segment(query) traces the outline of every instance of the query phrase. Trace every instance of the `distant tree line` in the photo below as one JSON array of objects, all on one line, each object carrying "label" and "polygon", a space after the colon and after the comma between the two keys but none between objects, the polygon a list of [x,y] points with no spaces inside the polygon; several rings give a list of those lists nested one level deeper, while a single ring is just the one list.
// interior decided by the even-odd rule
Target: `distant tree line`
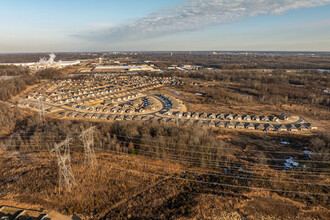
[{"label": "distant tree line", "polygon": [[56,80],[60,79],[65,78],[65,75],[60,70],[52,68],[41,70],[37,72],[32,75],[28,74],[21,74],[21,72],[16,72],[14,71],[19,71],[15,68],[13,73],[11,75],[16,77],[14,77],[0,80],[0,101],[7,101],[7,100],[23,91],[29,86],[38,83],[42,80],[44,79],[51,80]]},{"label": "distant tree line", "polygon": [[[266,104],[276,105],[279,106],[283,104],[292,104],[307,105],[322,109],[326,111],[330,111],[330,95],[323,90],[329,89],[330,82],[329,73],[316,71],[304,71],[288,72],[285,70],[276,70],[268,72],[252,70],[201,70],[199,71],[190,71],[186,72],[178,71],[170,71],[164,72],[163,76],[178,76],[197,80],[198,79],[209,81],[219,81],[221,85],[215,86],[207,86],[202,84],[186,87],[195,92],[205,93],[206,96],[210,97],[210,102],[217,101],[222,103],[226,100],[233,100],[247,103],[252,101],[251,98],[256,101]],[[154,73],[149,73],[149,75],[158,75]]]},{"label": "distant tree line", "polygon": [[[3,125],[8,130],[7,134],[0,139],[0,146],[7,146],[7,150],[16,150],[24,152],[30,152],[43,150],[48,151],[53,148],[54,144],[59,142],[69,136],[74,138],[72,144],[72,150],[77,151],[81,151],[81,143],[78,136],[82,130],[91,126],[97,126],[94,134],[95,146],[99,151],[106,151],[114,153],[123,154],[140,155],[149,158],[181,163],[186,165],[216,169],[223,168],[232,169],[233,164],[239,164],[241,160],[238,156],[242,154],[241,149],[248,148],[252,149],[255,148],[261,151],[251,154],[250,161],[254,161],[257,164],[264,164],[273,163],[271,159],[264,158],[277,158],[279,154],[264,153],[261,150],[265,148],[265,138],[250,134],[250,135],[239,134],[233,139],[231,144],[216,138],[222,131],[199,127],[177,127],[172,125],[147,122],[124,121],[111,123],[105,122],[96,122],[47,119],[45,123],[40,122],[38,116],[23,117],[25,115],[18,112],[12,111],[7,107],[0,105],[1,108],[11,116],[0,115],[0,117],[8,117],[3,121]],[[291,142],[310,142],[309,150],[313,152],[324,152],[321,154],[312,156],[321,160],[328,160],[330,137],[328,134],[322,134],[317,137],[309,137],[305,140],[300,140],[295,135]],[[317,167],[327,167],[327,164],[314,164]],[[272,141],[278,137],[275,136],[268,141]]]},{"label": "distant tree line", "polygon": [[9,80],[4,80],[0,81],[0,101],[5,101],[9,100],[12,96],[14,96],[18,94],[27,88],[27,86],[35,84],[39,82],[39,79],[35,77],[31,76],[18,76],[18,77],[7,79]]},{"label": "distant tree line", "polygon": [[3,65],[0,65],[0,76],[11,76],[26,75],[30,73],[30,70],[28,68],[24,67],[15,66],[11,65],[7,66]]}]

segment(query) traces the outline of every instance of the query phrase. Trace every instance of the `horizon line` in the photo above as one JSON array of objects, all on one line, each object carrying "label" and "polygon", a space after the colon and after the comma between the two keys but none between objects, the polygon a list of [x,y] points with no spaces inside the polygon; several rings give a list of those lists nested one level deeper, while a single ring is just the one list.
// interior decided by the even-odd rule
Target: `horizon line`
[{"label": "horizon line", "polygon": [[44,52],[37,52],[39,51],[33,52],[0,52],[0,55],[11,54],[36,54],[61,53],[111,53],[115,52],[122,53],[142,53],[153,52],[153,53],[157,52],[162,53],[166,52],[167,53],[190,52],[195,52],[193,53],[200,52],[220,52],[231,53],[229,52],[236,53],[244,52],[265,53],[330,53],[330,50],[326,51],[301,50],[116,50],[102,51],[96,50],[94,51],[64,51],[56,52],[52,51]]}]

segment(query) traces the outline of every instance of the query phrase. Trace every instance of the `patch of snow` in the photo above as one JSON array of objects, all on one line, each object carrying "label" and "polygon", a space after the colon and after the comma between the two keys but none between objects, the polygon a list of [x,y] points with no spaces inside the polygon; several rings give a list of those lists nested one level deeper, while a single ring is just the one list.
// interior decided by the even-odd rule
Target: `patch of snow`
[{"label": "patch of snow", "polygon": [[291,143],[286,141],[281,141],[280,143],[282,144],[289,145]]},{"label": "patch of snow", "polygon": [[323,90],[324,93],[329,94],[330,94],[329,90]]},{"label": "patch of snow", "polygon": [[310,151],[306,150],[304,151],[303,151],[309,158],[310,159],[311,159],[311,155],[312,153]]},{"label": "patch of snow", "polygon": [[243,179],[245,178],[238,175],[234,176],[239,179]]},{"label": "patch of snow", "polygon": [[293,167],[298,167],[299,165],[299,163],[292,160],[294,158],[290,157],[288,160],[287,158],[285,164],[284,162],[285,167],[289,169],[293,169]]},{"label": "patch of snow", "polygon": [[194,93],[198,96],[202,96],[204,94],[198,93]]}]

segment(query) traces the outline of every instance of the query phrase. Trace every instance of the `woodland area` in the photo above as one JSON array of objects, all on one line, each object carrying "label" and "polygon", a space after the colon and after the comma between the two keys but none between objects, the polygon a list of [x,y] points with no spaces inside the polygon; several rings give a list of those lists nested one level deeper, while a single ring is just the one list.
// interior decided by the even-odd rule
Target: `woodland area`
[{"label": "woodland area", "polygon": [[[220,165],[229,169],[231,161],[242,161],[242,166],[247,158],[240,155],[240,151],[246,147],[258,150],[258,154],[254,155],[249,155],[251,162],[258,164],[266,164],[275,168],[279,165],[283,165],[284,161],[280,156],[270,152],[262,154],[262,150],[267,150],[266,146],[275,145],[284,140],[290,142],[293,146],[277,146],[278,150],[286,151],[299,149],[303,143],[307,143],[311,146],[310,150],[317,161],[325,161],[329,160],[329,150],[330,136],[326,133],[321,133],[312,137],[297,136],[289,134],[285,136],[273,134],[266,135],[260,134],[248,134],[241,132],[230,135],[232,139],[229,143],[224,139],[215,138],[230,134],[229,131],[221,131],[198,127],[189,128],[155,124],[147,122],[113,122],[115,123],[59,120],[51,119],[41,124],[38,116],[31,116],[22,120],[25,115],[17,111],[10,110],[8,106],[2,104],[0,106],[4,112],[9,112],[5,115],[14,116],[3,120],[3,127],[13,131],[3,137],[3,141],[4,146],[9,145],[8,150],[16,150],[24,152],[30,152],[42,150],[49,151],[53,146],[54,142],[64,140],[67,136],[76,137],[78,133],[82,130],[92,126],[96,126],[96,130],[94,134],[95,140],[95,145],[101,150],[109,150],[113,152],[142,155],[148,158],[179,161],[190,166],[207,167],[208,164],[217,169]],[[306,161],[309,167],[314,171],[318,169],[328,168],[327,164],[310,163]],[[306,155],[298,155],[295,159],[302,160],[306,160]],[[81,146],[80,140],[76,140],[71,144]],[[15,141],[6,142],[8,138]],[[196,158],[193,160],[188,160],[191,158]]]},{"label": "woodland area", "polygon": [[12,97],[18,94],[27,88],[27,86],[35,84],[39,82],[39,81],[37,78],[29,76],[20,76],[6,80],[0,80],[0,101],[6,101],[10,99]]},{"label": "woodland area", "polygon": [[[189,71],[185,72],[179,71],[169,71],[164,73],[165,76],[179,76],[188,79],[192,79],[198,82],[205,82],[187,86],[180,88],[184,91],[203,94],[207,99],[207,103],[222,105],[233,104],[233,102],[248,103],[257,103],[276,107],[280,107],[285,104],[292,105],[297,105],[300,107],[297,113],[307,114],[315,118],[327,119],[330,115],[330,98],[328,91],[330,83],[329,74],[330,73],[310,70],[289,72],[285,70],[276,70],[268,72],[257,70],[201,70],[197,71]],[[157,74],[148,74],[152,76]]]},{"label": "woodland area", "polygon": [[329,59],[330,55],[329,53],[296,53],[274,52],[247,52],[249,53],[241,52],[220,52],[215,55],[208,52],[192,52],[191,53],[182,52],[166,53],[149,53],[145,52],[131,57],[138,60],[148,60],[155,61],[158,67],[170,65],[181,65],[185,64],[192,65],[196,65],[218,69],[330,69]]},{"label": "woodland area", "polygon": [[40,70],[35,73],[31,74],[29,70],[13,66],[0,66],[0,76],[9,76],[8,80],[6,78],[0,79],[0,101],[8,101],[12,97],[18,94],[26,89],[27,87],[41,82],[41,80],[55,80],[64,77],[64,76],[60,70],[50,68],[45,70]]}]

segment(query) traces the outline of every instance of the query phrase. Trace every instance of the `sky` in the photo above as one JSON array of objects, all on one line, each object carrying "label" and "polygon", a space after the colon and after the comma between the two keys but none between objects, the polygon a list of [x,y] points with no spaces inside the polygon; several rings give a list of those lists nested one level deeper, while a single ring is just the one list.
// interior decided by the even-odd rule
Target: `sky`
[{"label": "sky", "polygon": [[330,51],[330,0],[119,0],[0,0],[0,53],[41,52],[120,51],[194,51],[198,50],[223,51]]}]

